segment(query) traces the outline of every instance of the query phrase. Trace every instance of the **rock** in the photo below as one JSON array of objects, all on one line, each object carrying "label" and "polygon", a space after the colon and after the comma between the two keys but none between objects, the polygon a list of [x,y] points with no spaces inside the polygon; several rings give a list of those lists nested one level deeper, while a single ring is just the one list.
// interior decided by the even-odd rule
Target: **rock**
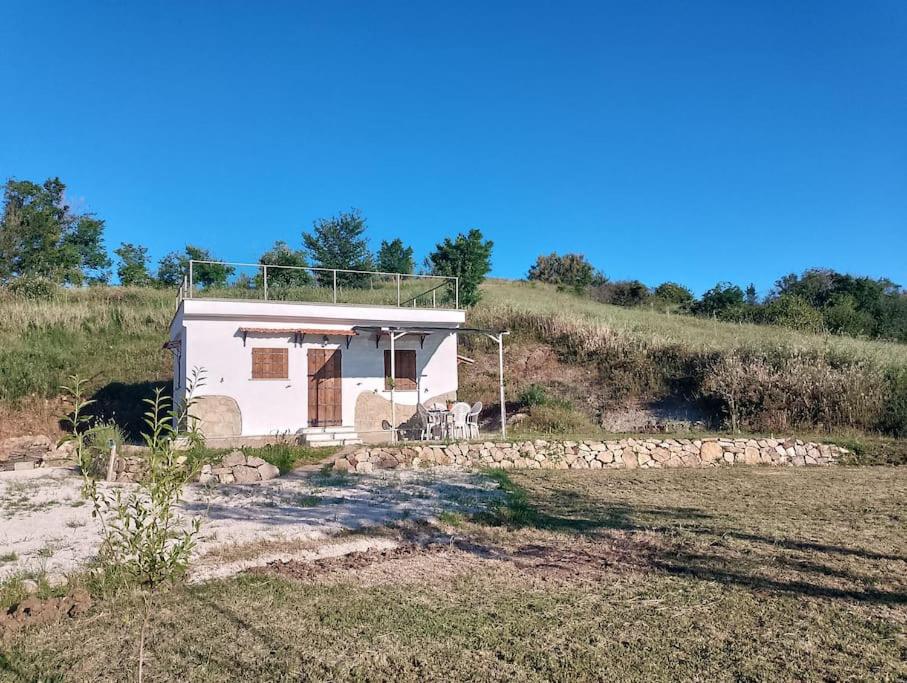
[{"label": "rock", "polygon": [[240,450],[234,450],[223,458],[220,464],[223,467],[233,467],[239,465],[244,465],[246,461],[244,453]]},{"label": "rock", "polygon": [[230,484],[235,483],[235,478],[231,471],[231,473],[226,473],[219,476],[219,480],[221,484]]},{"label": "rock", "polygon": [[50,438],[45,435],[13,437],[0,440],[0,463],[13,459],[29,457],[41,459],[49,452],[54,450],[54,445]]},{"label": "rock", "polygon": [[267,462],[261,458],[256,456],[247,456],[245,462],[246,465],[254,467],[259,467],[263,465],[267,464]]},{"label": "rock", "polygon": [[339,458],[334,461],[332,469],[336,471],[342,472],[346,472],[350,470],[351,466],[348,460],[344,458]]},{"label": "rock", "polygon": [[31,579],[25,579],[21,581],[21,586],[24,591],[30,595],[38,592],[39,586],[37,582]]},{"label": "rock", "polygon": [[370,462],[359,462],[356,466],[356,471],[359,473],[372,473],[374,469],[374,465]]},{"label": "rock", "polygon": [[262,480],[269,480],[280,476],[280,470],[275,466],[266,462],[257,468],[260,476]]},{"label": "rock", "polygon": [[758,448],[753,446],[747,446],[744,451],[744,463],[752,465],[760,463],[760,452]]},{"label": "rock", "polygon": [[236,483],[241,484],[254,483],[252,482],[260,481],[260,475],[257,468],[243,465],[238,465],[233,468],[232,473]]},{"label": "rock", "polygon": [[199,476],[198,480],[200,484],[205,485],[211,483],[217,483],[217,479],[214,475],[209,472],[202,472]]},{"label": "rock", "polygon": [[723,455],[723,450],[720,444],[716,441],[704,441],[700,448],[700,456],[704,464],[710,464],[719,461]]}]

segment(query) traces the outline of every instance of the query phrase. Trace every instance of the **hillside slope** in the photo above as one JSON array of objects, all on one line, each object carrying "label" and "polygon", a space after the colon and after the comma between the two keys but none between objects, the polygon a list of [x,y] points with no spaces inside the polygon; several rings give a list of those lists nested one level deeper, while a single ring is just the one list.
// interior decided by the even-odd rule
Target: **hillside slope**
[{"label": "hillside slope", "polygon": [[[535,410],[573,418],[572,428],[593,429],[617,409],[666,406],[666,414],[686,413],[713,426],[732,419],[742,428],[756,430],[811,429],[907,432],[907,345],[823,335],[810,335],[775,327],[742,325],[605,305],[546,285],[494,280],[483,285],[484,299],[467,317],[471,325],[510,329],[513,333],[507,343],[507,401],[516,409],[529,386],[539,384],[552,400]],[[0,436],[53,431],[61,409],[58,387],[73,373],[89,378],[98,413],[135,431],[140,425],[141,399],[169,380],[170,355],[160,348],[176,304],[172,292],[149,289],[99,288],[62,292],[53,300],[27,301],[0,292]],[[477,338],[463,338],[463,350],[479,362],[462,367],[463,395],[496,403],[496,361],[489,347]]]}]

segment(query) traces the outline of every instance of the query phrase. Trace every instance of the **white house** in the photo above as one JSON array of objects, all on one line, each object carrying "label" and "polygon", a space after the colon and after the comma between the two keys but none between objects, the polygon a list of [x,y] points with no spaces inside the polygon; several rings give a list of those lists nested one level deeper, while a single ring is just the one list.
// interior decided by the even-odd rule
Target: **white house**
[{"label": "white house", "polygon": [[[202,370],[205,381],[193,390],[195,401],[192,412],[209,442],[250,437],[296,436],[310,442],[348,443],[360,440],[385,441],[394,435],[390,425],[401,426],[413,417],[417,405],[457,399],[457,331],[464,328],[465,312],[457,308],[435,308],[435,296],[411,299],[427,306],[325,303],[312,303],[236,298],[205,298],[188,282],[181,292],[167,345],[174,357],[173,395],[176,401],[183,400],[194,369]],[[395,301],[400,301],[399,277]],[[333,300],[339,298],[335,286]]]}]

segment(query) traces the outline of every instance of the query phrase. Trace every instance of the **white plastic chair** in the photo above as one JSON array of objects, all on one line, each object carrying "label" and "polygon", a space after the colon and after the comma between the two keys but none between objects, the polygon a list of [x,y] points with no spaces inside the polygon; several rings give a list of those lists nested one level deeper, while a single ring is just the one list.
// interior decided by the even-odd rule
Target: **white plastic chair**
[{"label": "white plastic chair", "polygon": [[429,440],[432,438],[434,429],[434,422],[432,416],[420,402],[417,406],[417,413],[421,422],[421,427],[420,440]]},{"label": "white plastic chair", "polygon": [[478,421],[483,405],[481,401],[474,403],[468,414],[466,419],[467,423],[467,430],[470,438],[478,439],[480,435],[479,432],[479,426]]},{"label": "white plastic chair", "polygon": [[452,408],[453,424],[452,429],[454,438],[469,438],[469,428],[467,422],[467,417],[471,409],[468,403],[456,402]]}]

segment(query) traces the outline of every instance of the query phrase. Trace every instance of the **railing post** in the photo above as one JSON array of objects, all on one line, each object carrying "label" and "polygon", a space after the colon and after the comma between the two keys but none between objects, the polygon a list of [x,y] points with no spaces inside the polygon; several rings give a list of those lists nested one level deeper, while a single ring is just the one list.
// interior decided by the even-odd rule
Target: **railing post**
[{"label": "railing post", "polygon": [[401,302],[401,277],[399,273],[395,274],[396,284],[396,288],[397,306],[400,306]]},{"label": "railing post", "polygon": [[337,270],[333,268],[332,274],[333,272],[333,303],[336,304],[337,302]]},{"label": "railing post", "polygon": [[432,289],[432,306],[433,308],[437,308],[436,295],[436,289]]},{"label": "railing post", "polygon": [[189,272],[188,276],[189,280],[189,294],[187,298],[193,298],[194,294],[193,266],[193,260],[189,259]]},{"label": "railing post", "polygon": [[459,276],[455,276],[455,309],[459,309]]},{"label": "railing post", "polygon": [[267,269],[267,265],[263,264],[262,269],[263,267],[263,284],[264,300],[267,301],[268,299],[268,290]]}]

